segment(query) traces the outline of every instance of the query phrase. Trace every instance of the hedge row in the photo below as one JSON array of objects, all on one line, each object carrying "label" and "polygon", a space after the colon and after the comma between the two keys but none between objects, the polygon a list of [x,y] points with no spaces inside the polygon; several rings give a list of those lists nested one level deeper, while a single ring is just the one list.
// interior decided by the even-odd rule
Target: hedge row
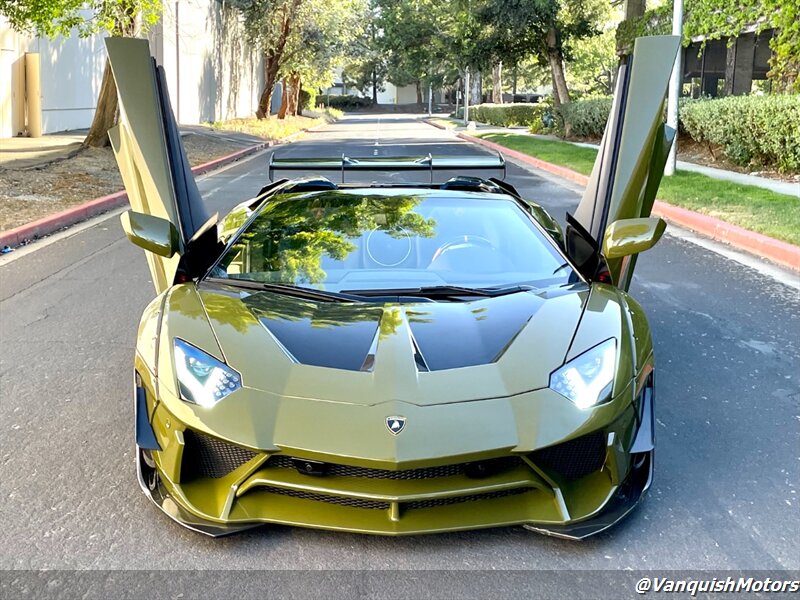
[{"label": "hedge row", "polygon": [[[752,165],[773,166],[783,172],[800,172],[800,95],[776,95],[772,96],[741,96],[702,100],[681,99],[679,109],[681,131],[696,141],[719,146],[731,162],[744,166]],[[557,125],[561,134],[569,137],[600,138],[604,130],[611,107],[611,98],[597,98],[572,102],[558,109]]]},{"label": "hedge row", "polygon": [[[496,126],[510,127],[515,126],[530,126],[537,127],[541,125],[543,117],[547,110],[547,104],[533,103],[495,104],[486,103],[470,107],[470,119]],[[455,118],[463,118],[463,107],[458,112],[454,114]]]},{"label": "hedge row", "polygon": [[351,95],[332,95],[324,94],[317,97],[316,101],[325,105],[325,106],[340,109],[345,109],[366,108],[372,106],[372,102],[371,98],[362,97]]},{"label": "hedge row", "polygon": [[598,138],[602,136],[611,109],[612,99],[603,97],[576,101],[560,106],[557,110],[559,126],[562,134],[569,137]]},{"label": "hedge row", "polygon": [[751,164],[775,166],[782,172],[800,172],[800,95],[776,95],[772,96],[742,96],[690,102],[684,105],[681,114],[681,126],[694,140],[722,147],[727,158],[737,164],[746,166]]}]

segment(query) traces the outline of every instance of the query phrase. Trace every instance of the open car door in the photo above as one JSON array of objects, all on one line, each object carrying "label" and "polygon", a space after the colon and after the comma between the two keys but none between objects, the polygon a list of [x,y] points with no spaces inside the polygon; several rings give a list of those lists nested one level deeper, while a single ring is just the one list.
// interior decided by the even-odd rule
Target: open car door
[{"label": "open car door", "polygon": [[616,286],[628,289],[637,255],[603,259],[601,253],[607,228],[618,220],[642,218],[650,215],[675,131],[664,124],[664,102],[670,76],[680,43],[679,36],[653,36],[639,38],[635,41],[633,53],[620,63],[611,112],[588,184],[574,216],[569,215],[565,241],[568,252],[586,277],[596,280],[599,270],[605,271]]},{"label": "open car door", "polygon": [[123,226],[130,239],[145,249],[155,288],[158,293],[172,285],[192,240],[214,225],[204,207],[183,147],[168,95],[163,67],[158,67],[150,54],[148,40],[110,37],[105,41],[118,94],[120,115],[119,124],[108,132],[131,207],[123,216]]}]

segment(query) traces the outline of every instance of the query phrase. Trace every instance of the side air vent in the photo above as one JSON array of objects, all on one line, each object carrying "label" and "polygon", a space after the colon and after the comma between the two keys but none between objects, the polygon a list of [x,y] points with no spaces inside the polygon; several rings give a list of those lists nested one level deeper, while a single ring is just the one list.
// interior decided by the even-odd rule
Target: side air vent
[{"label": "side air vent", "polygon": [[542,469],[555,472],[565,479],[570,480],[579,479],[602,468],[605,461],[606,451],[606,437],[602,429],[564,443],[539,450],[531,454],[531,460]]},{"label": "side air vent", "polygon": [[183,483],[200,478],[220,478],[230,473],[256,456],[256,452],[198,432],[187,429],[184,432],[184,448],[181,467],[181,482]]}]

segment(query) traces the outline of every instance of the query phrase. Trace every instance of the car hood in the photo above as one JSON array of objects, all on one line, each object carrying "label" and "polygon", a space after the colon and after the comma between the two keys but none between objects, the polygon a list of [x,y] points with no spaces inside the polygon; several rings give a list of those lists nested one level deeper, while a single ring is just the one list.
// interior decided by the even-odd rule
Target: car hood
[{"label": "car hood", "polygon": [[[253,292],[226,286],[202,284],[194,294],[172,295],[170,313],[199,301],[212,329],[219,348],[219,357],[242,374],[243,385],[285,398],[293,397],[370,406],[396,400],[418,405],[431,405],[511,396],[548,386],[549,374],[564,363],[589,295],[589,287],[581,284],[534,293],[525,292],[467,302],[371,303],[320,303],[269,292]],[[615,332],[594,331],[592,337],[599,337],[619,334]],[[183,335],[172,326],[171,336]]]}]

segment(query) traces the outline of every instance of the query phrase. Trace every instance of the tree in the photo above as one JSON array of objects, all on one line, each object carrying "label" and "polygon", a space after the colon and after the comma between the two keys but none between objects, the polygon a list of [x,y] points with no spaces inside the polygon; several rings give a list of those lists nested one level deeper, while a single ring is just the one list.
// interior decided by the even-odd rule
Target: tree
[{"label": "tree", "polygon": [[315,95],[318,89],[328,87],[333,81],[333,69],[341,65],[352,44],[361,36],[364,26],[364,15],[369,10],[365,0],[305,0],[298,9],[292,31],[287,41],[279,74],[283,77],[284,87],[279,118],[298,113],[301,85]]},{"label": "tree", "polygon": [[249,44],[263,52],[265,81],[256,112],[257,118],[262,119],[270,117],[273,92],[284,60],[284,52],[293,28],[298,8],[304,0],[229,0],[230,4],[243,13],[245,33]]},{"label": "tree", "polygon": [[377,3],[373,0],[363,14],[363,30],[350,46],[349,56],[345,60],[342,76],[345,83],[363,93],[370,89],[373,103],[377,103],[379,90],[383,92],[388,70],[380,39],[384,33],[379,28],[378,21],[379,13]]},{"label": "tree", "polygon": [[550,20],[545,39],[544,52],[551,69],[554,91],[554,99],[557,104],[565,104],[571,101],[564,68],[565,57],[569,57],[572,45],[580,40],[592,37],[599,34],[603,18],[607,14],[608,6],[607,0],[550,0],[554,10],[547,12]]},{"label": "tree", "polygon": [[614,90],[614,79],[619,59],[616,53],[615,31],[609,28],[600,35],[576,41],[572,46],[566,70],[567,81],[570,88],[582,94],[612,95]]},{"label": "tree", "polygon": [[581,94],[590,94],[609,95],[613,94],[614,79],[619,60],[616,50],[616,28],[614,24],[620,18],[622,14],[613,14],[609,4],[607,10],[599,16],[605,23],[602,33],[595,36],[586,37],[573,40],[570,45],[566,71],[567,81],[570,87]]},{"label": "tree", "polygon": [[452,18],[451,8],[448,4],[431,0],[378,0],[377,7],[379,12],[378,25],[383,34],[379,38],[382,51],[386,59],[388,79],[397,86],[415,84],[417,93],[417,102],[421,104],[423,100],[422,93],[423,84],[440,85],[444,78],[444,65],[451,50],[446,43],[448,26]]},{"label": "tree", "polygon": [[[144,31],[157,22],[163,3],[159,0],[27,0],[23,3],[16,0],[0,0],[0,14],[7,18],[12,28],[19,32],[53,38],[77,33],[78,37],[86,37],[99,33],[106,33],[112,36],[132,37]],[[84,142],[86,146],[102,147],[109,145],[108,130],[115,125],[118,118],[118,104],[116,88],[108,60],[106,60],[101,87],[93,120]]]}]

